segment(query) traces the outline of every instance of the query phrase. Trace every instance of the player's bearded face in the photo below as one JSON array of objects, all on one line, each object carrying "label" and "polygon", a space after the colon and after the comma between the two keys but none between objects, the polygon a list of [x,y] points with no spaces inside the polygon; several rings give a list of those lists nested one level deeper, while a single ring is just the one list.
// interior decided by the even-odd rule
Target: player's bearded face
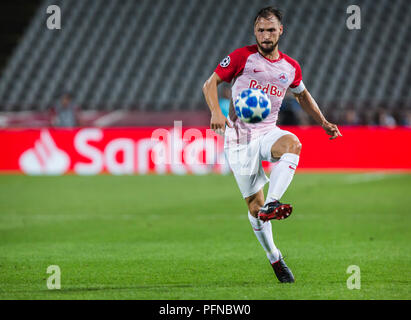
[{"label": "player's bearded face", "polygon": [[275,49],[278,44],[281,35],[283,30],[282,26],[276,17],[271,17],[267,19],[263,18],[259,18],[256,23],[254,29],[257,44],[260,50],[265,53],[269,54]]},{"label": "player's bearded face", "polygon": [[278,44],[279,40],[275,41],[277,42],[269,41],[263,41],[261,44],[257,39],[257,44],[261,51],[268,54],[269,53],[273,52],[275,48]]}]

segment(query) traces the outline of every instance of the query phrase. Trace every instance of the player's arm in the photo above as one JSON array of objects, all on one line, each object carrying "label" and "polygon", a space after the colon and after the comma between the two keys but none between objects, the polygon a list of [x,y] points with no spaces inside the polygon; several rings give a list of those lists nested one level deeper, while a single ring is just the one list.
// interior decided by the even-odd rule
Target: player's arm
[{"label": "player's arm", "polygon": [[308,114],[319,124],[320,124],[327,134],[331,136],[330,140],[337,138],[338,136],[342,136],[338,128],[335,124],[328,122],[322,113],[316,102],[306,88],[302,92],[297,94],[295,92],[294,95],[298,102],[304,111]]},{"label": "player's arm", "polygon": [[230,128],[231,126],[226,118],[223,114],[220,108],[218,100],[218,93],[217,89],[218,85],[222,82],[222,79],[214,72],[207,81],[203,84],[203,93],[205,97],[208,106],[211,112],[210,128],[214,130],[218,130],[219,129],[224,131],[226,123]]}]

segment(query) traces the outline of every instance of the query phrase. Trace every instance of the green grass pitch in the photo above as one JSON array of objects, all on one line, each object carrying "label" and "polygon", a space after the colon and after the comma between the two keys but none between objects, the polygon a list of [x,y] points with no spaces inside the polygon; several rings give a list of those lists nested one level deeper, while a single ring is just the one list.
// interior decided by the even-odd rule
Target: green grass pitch
[{"label": "green grass pitch", "polygon": [[[246,206],[232,176],[104,176],[84,177],[74,176],[54,177],[0,176],[0,299],[269,299],[411,299],[411,175],[374,173],[362,174],[321,174],[301,173],[296,175],[282,201],[294,204],[294,213],[286,220],[273,222],[274,239],[296,277],[295,284],[280,284],[275,277],[262,248],[255,237],[248,220]],[[61,272],[61,290],[48,290],[46,285],[48,265],[59,265]],[[355,264],[361,269],[361,290],[347,289],[347,267]]]}]

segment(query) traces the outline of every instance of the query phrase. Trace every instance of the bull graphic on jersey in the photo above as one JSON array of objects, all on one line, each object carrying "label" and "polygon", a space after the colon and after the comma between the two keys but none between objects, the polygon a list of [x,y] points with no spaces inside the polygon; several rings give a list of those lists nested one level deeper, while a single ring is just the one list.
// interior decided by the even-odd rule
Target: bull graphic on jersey
[{"label": "bull graphic on jersey", "polygon": [[285,84],[286,82],[287,84],[288,79],[287,75],[285,73],[281,73],[279,77],[280,82]]}]

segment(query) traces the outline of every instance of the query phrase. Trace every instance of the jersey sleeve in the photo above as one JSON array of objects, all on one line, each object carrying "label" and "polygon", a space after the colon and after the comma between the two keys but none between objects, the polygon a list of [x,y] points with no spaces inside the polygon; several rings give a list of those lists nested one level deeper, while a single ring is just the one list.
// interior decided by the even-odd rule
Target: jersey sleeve
[{"label": "jersey sleeve", "polygon": [[302,73],[301,68],[298,62],[295,60],[288,57],[287,61],[295,68],[295,74],[293,82],[290,85],[290,90],[294,93],[298,94],[304,91],[305,90],[305,86],[302,80]]},{"label": "jersey sleeve", "polygon": [[243,48],[239,48],[241,49],[237,49],[224,58],[220,63],[215,70],[215,72],[223,81],[227,82],[231,82],[233,78],[234,78],[240,74],[244,68],[245,62],[248,56]]}]

